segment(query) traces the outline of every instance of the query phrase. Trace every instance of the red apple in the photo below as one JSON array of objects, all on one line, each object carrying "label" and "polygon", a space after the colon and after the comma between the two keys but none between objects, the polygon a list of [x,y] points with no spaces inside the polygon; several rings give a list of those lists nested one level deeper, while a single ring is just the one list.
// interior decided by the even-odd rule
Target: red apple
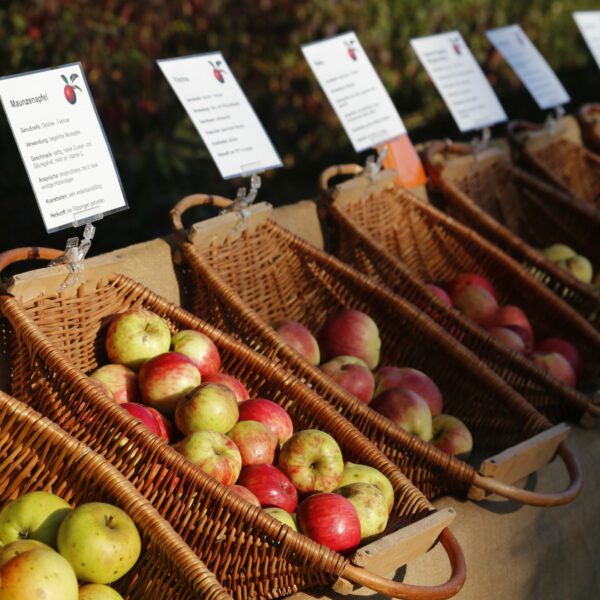
[{"label": "red apple", "polygon": [[249,394],[243,384],[237,379],[232,376],[220,372],[218,373],[213,373],[202,377],[203,383],[215,383],[227,386],[234,392],[238,403],[241,403],[249,399]]},{"label": "red apple", "polygon": [[139,398],[137,377],[135,372],[124,365],[116,364],[107,364],[94,371],[89,377],[104,384],[111,390],[113,398],[120,404],[128,402],[138,402]]},{"label": "red apple", "polygon": [[378,394],[370,404],[371,408],[382,414],[403,429],[419,437],[425,441],[429,441],[432,436],[432,416],[427,402],[418,394],[406,388],[397,387],[388,389]]},{"label": "red apple", "polygon": [[260,502],[254,493],[244,486],[235,484],[235,485],[228,486],[230,490],[251,504],[256,506],[261,507]]},{"label": "red apple", "polygon": [[373,375],[364,361],[352,356],[339,356],[320,366],[321,370],[329,376],[340,386],[360,400],[368,404],[373,396],[375,381]]},{"label": "red apple", "polygon": [[274,460],[276,450],[278,446],[278,438],[269,428],[262,423],[255,421],[239,421],[227,435],[231,439],[235,442],[241,454],[243,466],[254,464],[272,464]]},{"label": "red apple", "polygon": [[356,510],[350,501],[338,494],[326,493],[310,495],[298,506],[297,519],[299,530],[313,540],[339,553],[346,554],[356,548],[360,542],[361,536],[360,521]]},{"label": "red apple", "polygon": [[277,466],[290,480],[299,492],[308,493],[319,491],[327,492],[332,491],[338,487],[342,479],[344,468],[344,462],[340,448],[335,439],[327,433],[313,429],[307,429],[295,433],[283,446],[278,457]]},{"label": "red apple", "polygon": [[138,403],[124,403],[120,405],[130,414],[139,420],[152,432],[169,442],[173,434],[173,426],[160,412],[151,407],[148,407]]},{"label": "red apple", "polygon": [[487,327],[495,323],[494,319],[498,310],[498,304],[494,296],[485,288],[472,285],[467,285],[459,288],[451,294],[452,304],[466,316],[483,327]]},{"label": "red apple", "polygon": [[298,494],[296,489],[290,481],[279,469],[272,465],[266,464],[259,465],[249,465],[243,468],[238,481],[239,484],[249,489],[258,499],[263,508],[272,507],[278,507],[290,513],[294,512],[298,502]]},{"label": "red apple", "polygon": [[268,427],[277,437],[280,445],[286,442],[293,435],[293,424],[290,417],[284,409],[276,403],[266,399],[259,398],[246,401],[239,405],[239,421],[246,421],[250,420],[262,423]]},{"label": "red apple", "polygon": [[317,366],[320,362],[320,351],[316,340],[310,331],[300,323],[287,319],[283,319],[274,324],[273,328],[282,340],[289,345],[313,365]]},{"label": "red apple", "polygon": [[345,310],[327,321],[319,333],[318,338],[323,361],[327,361],[338,356],[354,356],[364,361],[371,370],[375,369],[380,359],[381,342],[377,325],[369,316],[359,310]]},{"label": "red apple", "polygon": [[434,446],[447,453],[465,459],[469,458],[473,445],[471,433],[461,420],[451,415],[442,414],[433,417],[433,438],[431,442]]},{"label": "red apple", "polygon": [[576,384],[576,375],[571,365],[565,357],[557,352],[542,354],[536,352],[533,355],[533,361],[540,366],[551,375],[562,381],[568,385],[574,387]]},{"label": "red apple", "polygon": [[425,284],[425,286],[429,292],[436,296],[449,306],[452,306],[452,302],[447,292],[440,287],[436,285],[432,284]]},{"label": "red apple", "polygon": [[492,327],[489,331],[489,333],[500,341],[509,348],[518,352],[523,353],[525,352],[525,343],[521,335],[515,331],[506,327]]},{"label": "red apple", "polygon": [[443,397],[437,385],[424,373],[414,368],[386,366],[381,368],[376,372],[375,377],[376,386],[375,391],[375,396],[388,389],[396,387],[406,388],[418,394],[426,401],[433,416],[441,413],[443,405]]},{"label": "red apple", "polygon": [[142,402],[167,414],[172,414],[178,401],[188,393],[199,385],[201,381],[201,376],[193,361],[186,356],[176,352],[166,352],[147,361],[139,371],[139,383]]},{"label": "red apple", "polygon": [[582,376],[584,371],[584,365],[581,355],[575,346],[566,340],[559,338],[547,338],[537,343],[535,347],[535,350],[540,353],[550,353],[557,352],[563,356],[571,365],[575,373],[578,378]]},{"label": "red apple", "polygon": [[473,273],[465,273],[457,276],[451,281],[448,287],[448,292],[451,297],[461,289],[468,286],[475,286],[486,289],[496,300],[498,298],[494,287],[490,280],[483,276]]},{"label": "red apple", "polygon": [[218,349],[212,340],[207,336],[195,330],[182,330],[173,336],[171,342],[173,351],[181,353],[189,357],[197,367],[202,377],[214,373],[218,372],[221,366],[221,361]]},{"label": "red apple", "polygon": [[501,307],[497,311],[493,326],[507,328],[513,330],[523,339],[527,353],[533,349],[534,336],[532,327],[524,312],[518,307],[509,305]]},{"label": "red apple", "polygon": [[122,364],[134,370],[138,370],[146,360],[169,351],[171,340],[171,336],[169,326],[161,317],[150,311],[138,307],[118,315],[111,321],[106,334],[105,344],[108,357],[111,363]]}]

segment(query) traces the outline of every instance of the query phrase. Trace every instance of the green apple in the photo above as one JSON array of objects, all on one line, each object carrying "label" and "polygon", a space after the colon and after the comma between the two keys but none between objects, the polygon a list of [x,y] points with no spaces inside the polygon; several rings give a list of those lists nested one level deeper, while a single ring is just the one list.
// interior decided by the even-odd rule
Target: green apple
[{"label": "green apple", "polygon": [[29,539],[24,540],[19,540],[12,542],[7,545],[0,548],[0,567],[9,560],[23,553],[33,549],[40,548],[49,550],[53,550],[49,546],[40,541]]},{"label": "green apple", "polygon": [[76,576],[72,567],[64,557],[50,548],[36,548],[18,554],[0,566],[0,600],[33,600],[37,599],[50,600],[78,600],[78,585]]},{"label": "green apple", "polygon": [[374,485],[369,483],[357,482],[338,488],[335,493],[342,495],[352,503],[358,514],[361,530],[361,540],[368,538],[381,533],[385,530],[388,520],[388,514],[386,498],[381,490]]},{"label": "green apple", "polygon": [[141,547],[141,540],[137,529],[132,519],[123,510],[109,504],[98,502],[93,502],[79,505],[65,519],[58,530],[58,550],[70,563],[81,581],[106,584],[117,580],[131,569],[139,558]]},{"label": "green apple", "polygon": [[271,507],[263,509],[271,516],[288,526],[295,531],[299,531],[298,530],[296,522],[294,515],[288,512],[283,509],[276,507]]},{"label": "green apple", "polygon": [[575,251],[568,246],[564,244],[554,244],[542,250],[542,254],[549,260],[553,262],[557,262],[575,256]]},{"label": "green apple", "polygon": [[123,598],[117,591],[110,587],[102,584],[87,584],[79,588],[79,600],[123,600]]},{"label": "green apple", "polygon": [[384,495],[389,513],[394,505],[395,496],[394,489],[389,479],[382,473],[378,470],[368,465],[357,464],[350,462],[345,462],[342,479],[340,487],[357,482],[371,483],[380,489]]},{"label": "green apple", "polygon": [[56,538],[58,529],[62,521],[71,511],[71,507],[65,500],[51,493],[42,491],[28,493],[12,501],[4,507],[0,513],[0,541],[5,544],[21,539],[32,539],[40,541],[52,547],[56,547]]},{"label": "green apple", "polygon": [[592,265],[588,259],[581,255],[577,255],[570,258],[560,261],[559,265],[566,269],[577,279],[585,283],[591,283],[593,276],[593,269]]}]

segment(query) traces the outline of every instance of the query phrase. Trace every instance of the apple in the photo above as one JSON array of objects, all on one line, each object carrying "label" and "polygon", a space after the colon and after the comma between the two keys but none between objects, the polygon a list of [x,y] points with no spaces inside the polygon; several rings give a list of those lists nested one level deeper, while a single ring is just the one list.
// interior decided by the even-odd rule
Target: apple
[{"label": "apple", "polygon": [[172,338],[171,342],[173,351],[181,353],[189,357],[197,367],[203,377],[210,374],[217,373],[221,366],[221,360],[219,352],[213,341],[207,336],[195,330],[182,330],[175,334]]},{"label": "apple", "polygon": [[36,599],[53,600],[78,600],[78,585],[76,575],[68,560],[50,548],[34,548],[18,554],[9,559],[0,566],[0,600],[32,600]]},{"label": "apple", "polygon": [[499,308],[494,319],[494,326],[511,329],[515,332],[523,339],[525,346],[527,352],[531,351],[533,347],[534,338],[532,326],[524,312],[517,306],[508,305]]},{"label": "apple", "polygon": [[564,244],[553,244],[542,251],[543,255],[549,260],[553,262],[556,262],[576,256],[575,250]]},{"label": "apple", "polygon": [[352,503],[356,510],[359,518],[361,533],[361,540],[368,538],[381,533],[385,530],[388,522],[388,512],[386,499],[383,493],[373,484],[361,482],[344,485],[337,489],[336,493],[346,498]]},{"label": "apple", "polygon": [[340,487],[348,485],[352,483],[361,482],[373,484],[382,492],[385,498],[388,511],[389,514],[393,507],[395,499],[395,494],[394,489],[389,479],[380,471],[368,465],[357,464],[350,462],[345,463]]},{"label": "apple", "polygon": [[533,361],[551,375],[562,381],[568,385],[574,387],[576,384],[576,375],[574,370],[569,362],[563,355],[556,352],[544,354],[536,352],[533,355]]},{"label": "apple", "polygon": [[280,469],[290,480],[300,493],[309,493],[319,491],[328,492],[337,488],[341,481],[344,468],[342,453],[335,439],[327,433],[314,429],[307,429],[295,433],[282,447],[278,459],[277,464]]},{"label": "apple", "polygon": [[472,450],[473,444],[471,433],[464,423],[457,418],[453,416],[445,414],[434,416],[432,424],[433,426],[433,436],[431,443],[441,450],[449,454],[457,456],[465,461],[468,458]]},{"label": "apple", "polygon": [[275,466],[267,464],[250,465],[243,468],[240,475],[238,483],[243,486],[249,489],[258,499],[263,508],[273,507],[280,508],[291,513],[295,510],[298,502],[298,494],[296,489],[289,479]]},{"label": "apple", "polygon": [[462,287],[458,287],[451,295],[453,306],[459,310],[466,316],[483,327],[487,327],[492,325],[498,309],[498,304],[494,296],[485,288],[473,285],[467,285]]},{"label": "apple", "polygon": [[566,340],[559,338],[547,338],[538,342],[535,347],[536,352],[541,353],[548,353],[557,352],[560,354],[569,362],[578,378],[582,376],[584,371],[584,364],[581,355],[575,346]]},{"label": "apple", "polygon": [[269,507],[264,509],[264,511],[274,518],[278,520],[289,527],[294,531],[298,531],[297,525],[295,520],[294,515],[280,508],[274,507]]},{"label": "apple", "polygon": [[171,342],[171,335],[168,324],[161,317],[150,311],[140,308],[127,311],[116,316],[111,322],[107,330],[105,344],[108,357],[110,362],[124,365],[136,371],[148,360],[169,350]]},{"label": "apple", "polygon": [[185,435],[200,431],[215,431],[221,433],[225,433],[231,430],[238,420],[239,416],[238,404],[234,393],[226,386],[214,383],[200,385],[180,399],[175,409],[175,422],[178,429]]},{"label": "apple", "polygon": [[585,257],[581,255],[575,255],[575,256],[562,260],[558,261],[558,265],[567,270],[577,279],[585,283],[591,283],[593,278],[593,268],[591,262]]},{"label": "apple", "polygon": [[269,428],[262,423],[248,420],[249,421],[238,421],[227,435],[234,441],[240,452],[243,466],[254,464],[272,464],[274,460],[276,451],[278,446],[278,438]]},{"label": "apple", "polygon": [[11,542],[5,546],[0,546],[0,567],[9,560],[28,551],[41,548],[53,551],[51,547],[39,541],[31,539],[21,539]]},{"label": "apple", "polygon": [[376,386],[375,391],[375,396],[388,389],[395,387],[400,387],[408,389],[418,394],[427,402],[432,415],[436,415],[442,413],[443,401],[443,397],[438,387],[431,378],[424,373],[416,369],[405,367],[386,366],[381,368],[376,372],[375,377]]},{"label": "apple", "polygon": [[84,582],[106,584],[117,580],[129,571],[138,560],[141,550],[141,540],[135,523],[123,510],[113,505],[101,502],[89,502],[77,506],[64,520],[59,528],[57,541],[59,552],[69,561],[79,580]]},{"label": "apple", "polygon": [[526,349],[523,337],[513,330],[506,327],[493,327],[488,330],[491,335],[495,337],[507,347],[517,352],[524,353]]},{"label": "apple", "polygon": [[127,402],[139,402],[138,386],[136,373],[124,365],[116,364],[109,364],[101,367],[94,371],[90,376],[93,379],[106,385],[112,393],[112,397],[120,404]]},{"label": "apple", "polygon": [[348,553],[357,547],[361,538],[361,530],[360,521],[356,510],[352,503],[341,495],[330,493],[318,493],[310,496],[301,502],[297,511],[297,522],[299,530],[313,540],[337,552],[344,554]]},{"label": "apple", "polygon": [[322,359],[327,361],[338,356],[354,356],[364,361],[370,370],[375,370],[380,359],[381,341],[377,325],[369,316],[359,310],[345,310],[327,321],[319,333],[318,338]]},{"label": "apple", "polygon": [[202,379],[203,383],[216,383],[224,385],[230,388],[234,393],[239,404],[249,399],[249,393],[242,383],[237,379],[229,375],[222,373],[214,373],[204,376]]},{"label": "apple", "polygon": [[475,286],[486,290],[497,300],[497,293],[491,281],[485,277],[474,273],[464,273],[455,277],[450,283],[448,287],[448,292],[451,297],[462,289],[469,286]]},{"label": "apple", "polygon": [[436,296],[446,304],[452,307],[452,302],[450,297],[446,291],[440,287],[434,284],[425,284],[425,288],[431,293]]},{"label": "apple", "polygon": [[235,483],[239,476],[242,464],[241,455],[235,443],[222,433],[211,431],[198,431],[189,435],[172,446],[175,449],[205,472],[225,485],[231,485]]},{"label": "apple", "polygon": [[398,426],[427,442],[432,438],[432,416],[427,402],[417,393],[405,388],[398,387],[385,390],[375,397],[370,405],[374,410],[385,416]]},{"label": "apple", "polygon": [[99,584],[87,584],[79,588],[79,600],[123,600],[123,597],[115,590],[107,585]]},{"label": "apple", "polygon": [[291,418],[283,408],[271,400],[260,398],[245,401],[239,405],[239,420],[244,421],[251,420],[260,422],[267,426],[278,438],[280,445],[284,444],[293,434],[293,424]]},{"label": "apple", "polygon": [[372,399],[375,385],[375,381],[373,375],[364,361],[358,358],[351,356],[339,356],[320,366],[321,370],[329,376],[340,386],[366,404]]},{"label": "apple", "polygon": [[241,485],[236,484],[229,486],[229,489],[237,495],[245,500],[251,504],[256,506],[261,507],[261,504],[256,495],[247,488]]},{"label": "apple", "polygon": [[301,355],[310,363],[315,366],[319,365],[320,361],[320,352],[318,344],[316,340],[310,331],[300,323],[287,319],[282,319],[272,326],[280,338],[289,345]]},{"label": "apple", "polygon": [[201,383],[201,376],[193,361],[186,356],[176,352],[165,352],[147,361],[141,368],[139,372],[139,383],[142,402],[166,414],[172,414],[179,400]]},{"label": "apple", "polygon": [[35,491],[26,494],[8,503],[0,513],[0,542],[5,545],[20,539],[32,539],[40,541],[51,547],[56,547],[56,538],[58,529],[61,523],[72,510],[71,506],[63,499],[51,493],[43,491]]},{"label": "apple", "polygon": [[97,380],[90,377],[89,376],[89,380],[96,388],[100,390],[111,399],[115,400],[113,393],[107,385],[102,382]]},{"label": "apple", "polygon": [[120,406],[144,424],[151,432],[161,437],[169,442],[173,436],[173,426],[160,412],[153,408],[137,403],[124,403]]}]

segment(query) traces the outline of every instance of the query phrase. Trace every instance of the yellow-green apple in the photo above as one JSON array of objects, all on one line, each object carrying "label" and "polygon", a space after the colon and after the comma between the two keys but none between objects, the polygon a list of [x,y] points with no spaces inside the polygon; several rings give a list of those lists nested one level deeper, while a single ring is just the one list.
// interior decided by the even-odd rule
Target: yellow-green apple
[{"label": "yellow-green apple", "polygon": [[303,500],[298,507],[297,513],[297,522],[299,530],[311,539],[341,554],[347,554],[358,546],[361,538],[361,530],[360,521],[356,509],[350,501],[339,494],[329,493],[318,493],[310,496]]},{"label": "yellow-green apple", "polygon": [[291,513],[295,510],[298,502],[298,492],[290,480],[277,467],[267,464],[250,465],[243,468],[240,475],[238,483],[247,488],[257,497],[260,503],[263,508],[273,507],[280,508]]},{"label": "yellow-green apple", "polygon": [[111,322],[106,333],[105,345],[108,357],[110,362],[124,365],[136,371],[148,360],[169,350],[171,342],[171,336],[168,324],[161,317],[150,311],[138,308],[116,315]]},{"label": "yellow-green apple", "polygon": [[449,295],[445,290],[438,286],[434,284],[425,284],[425,288],[431,293],[436,296],[446,304],[452,307],[452,302]]},{"label": "yellow-green apple", "polygon": [[565,357],[557,352],[545,353],[545,354],[534,352],[533,357],[533,361],[551,375],[562,381],[570,386],[576,386],[576,375],[574,370],[571,365]]},{"label": "yellow-green apple", "polygon": [[582,376],[584,371],[584,364],[580,353],[574,345],[566,340],[559,338],[547,338],[538,342],[535,347],[536,352],[543,353],[548,353],[557,352],[562,355],[570,363],[578,378]]},{"label": "yellow-green apple", "polygon": [[142,402],[166,414],[173,414],[178,401],[195,388],[201,384],[201,376],[193,361],[186,356],[176,352],[166,352],[148,360],[141,368],[138,376]]},{"label": "yellow-green apple", "polygon": [[107,584],[117,580],[130,570],[138,560],[141,550],[141,540],[135,523],[123,510],[110,504],[101,502],[92,502],[79,505],[63,520],[58,532],[58,550],[70,563],[80,581],[91,583]]},{"label": "yellow-green apple", "polygon": [[240,452],[243,466],[254,464],[272,464],[274,460],[276,451],[278,447],[278,438],[267,426],[257,421],[246,420],[237,422],[228,434],[228,437],[234,441]]},{"label": "yellow-green apple", "polygon": [[485,288],[474,285],[466,285],[457,289],[451,293],[451,297],[453,305],[466,316],[483,327],[487,327],[494,324],[494,319],[498,310],[498,304],[494,296]]},{"label": "yellow-green apple", "polygon": [[558,261],[570,258],[576,255],[575,251],[567,245],[558,243],[550,246],[546,248],[542,251],[543,255],[549,260],[553,262],[558,262]]},{"label": "yellow-green apple", "polygon": [[433,417],[433,436],[431,443],[441,450],[449,454],[465,459],[469,457],[473,446],[473,442],[471,434],[469,430],[464,423],[454,416],[443,414]]},{"label": "yellow-green apple", "polygon": [[123,597],[115,590],[107,585],[99,584],[87,584],[79,588],[79,600],[123,600]]},{"label": "yellow-green apple", "polygon": [[209,383],[199,385],[179,400],[175,409],[175,423],[178,429],[185,435],[200,431],[215,431],[221,433],[226,433],[232,429],[238,420],[239,415],[238,404],[234,393],[227,387],[221,384]]},{"label": "yellow-green apple", "polygon": [[340,487],[359,482],[374,484],[383,494],[386,500],[386,505],[389,514],[393,508],[395,497],[394,489],[389,479],[380,471],[368,465],[357,464],[350,462],[345,463]]},{"label": "yellow-green apple", "polygon": [[559,261],[558,264],[563,268],[567,270],[577,279],[585,283],[591,283],[593,276],[593,269],[592,265],[588,259],[581,255],[575,255],[575,256]]},{"label": "yellow-green apple", "polygon": [[10,543],[5,546],[0,546],[0,566],[16,556],[23,553],[31,550],[40,548],[49,550],[53,550],[51,547],[37,540],[29,539],[20,539]]},{"label": "yellow-green apple", "polygon": [[428,404],[419,394],[406,388],[397,387],[385,390],[375,397],[369,406],[403,429],[417,436],[426,442],[432,438],[432,416]]},{"label": "yellow-green apple", "polygon": [[361,530],[361,540],[368,538],[381,533],[385,530],[388,520],[388,516],[387,503],[384,495],[375,485],[368,483],[359,482],[341,486],[335,492],[346,498],[352,503],[356,510],[359,518]]},{"label": "yellow-green apple", "polygon": [[137,403],[124,403],[120,406],[144,424],[150,431],[169,442],[173,436],[173,426],[161,413],[154,408]]},{"label": "yellow-green apple", "polygon": [[277,462],[278,467],[301,493],[310,493],[318,491],[329,492],[337,488],[341,481],[344,468],[342,453],[335,439],[327,433],[316,429],[307,429],[295,433],[282,447]]},{"label": "yellow-green apple", "polygon": [[138,386],[136,373],[124,365],[116,364],[108,364],[99,368],[92,373],[90,377],[106,385],[110,390],[114,399],[120,404],[127,402],[139,402]]},{"label": "yellow-green apple", "polygon": [[280,508],[274,507],[269,507],[264,509],[266,513],[278,520],[289,527],[294,531],[298,531],[297,525],[295,520],[294,515]]},{"label": "yellow-green apple", "polygon": [[448,286],[448,292],[451,298],[462,289],[469,286],[474,286],[486,289],[496,300],[498,298],[494,287],[490,280],[483,276],[473,273],[464,273],[455,277]]},{"label": "yellow-green apple", "polygon": [[205,472],[225,485],[233,485],[238,478],[242,464],[240,452],[234,442],[220,432],[208,431],[199,431],[188,435],[172,447]]},{"label": "yellow-green apple", "polygon": [[219,352],[213,341],[206,335],[194,330],[182,330],[175,334],[172,338],[171,342],[173,351],[181,353],[189,357],[195,364],[203,377],[210,374],[217,373],[221,366],[221,360]]},{"label": "yellow-green apple", "polygon": [[235,484],[230,486],[229,485],[229,489],[237,495],[251,504],[256,506],[261,507],[261,504],[256,495],[247,488],[241,485]]},{"label": "yellow-green apple", "polygon": [[442,413],[443,401],[443,397],[438,387],[431,378],[421,371],[412,368],[404,367],[385,366],[378,369],[375,375],[376,388],[375,389],[375,396],[388,389],[396,387],[406,388],[418,394],[427,402],[432,415],[436,415]]},{"label": "yellow-green apple", "polygon": [[363,312],[356,310],[345,310],[327,321],[319,333],[318,338],[322,360],[327,361],[338,356],[354,356],[364,361],[372,371],[376,368],[380,360],[381,342],[377,325],[370,317]]},{"label": "yellow-green apple", "polygon": [[517,332],[506,327],[493,327],[488,330],[490,334],[496,338],[506,346],[511,349],[517,352],[524,353],[526,349],[524,340]]},{"label": "yellow-green apple", "polygon": [[313,365],[317,366],[320,362],[320,351],[317,341],[309,330],[301,324],[295,321],[287,319],[282,319],[272,326],[281,339],[295,350]]},{"label": "yellow-green apple", "polygon": [[527,353],[532,350],[534,341],[533,329],[528,319],[523,310],[516,306],[508,305],[499,308],[494,319],[494,326],[506,328],[510,329],[518,334],[524,341]]},{"label": "yellow-green apple", "polygon": [[270,400],[262,398],[257,398],[246,401],[239,405],[239,421],[246,421],[251,420],[261,422],[271,430],[278,438],[280,445],[286,442],[293,435],[293,424],[291,418],[283,408],[274,402]]},{"label": "yellow-green apple", "polygon": [[43,491],[35,491],[26,494],[8,503],[0,513],[0,542],[5,545],[20,539],[32,539],[40,541],[52,547],[56,547],[56,538],[58,529],[61,523],[72,510],[71,506],[63,499],[51,493]]},{"label": "yellow-green apple", "polygon": [[321,366],[321,370],[335,381],[340,386],[363,402],[368,404],[373,396],[375,381],[373,375],[364,361],[353,356],[339,356],[331,360]]},{"label": "yellow-green apple", "polygon": [[32,600],[36,599],[53,600],[78,600],[78,587],[77,578],[73,568],[65,558],[50,548],[34,548],[18,554],[0,565],[0,600]]},{"label": "yellow-green apple", "polygon": [[111,399],[115,400],[113,393],[107,385],[100,381],[89,376],[89,380],[91,384],[95,387],[100,390]]},{"label": "yellow-green apple", "polygon": [[207,375],[202,378],[203,383],[217,383],[229,387],[234,393],[239,404],[249,399],[249,394],[247,390],[239,380],[232,376],[220,372]]}]

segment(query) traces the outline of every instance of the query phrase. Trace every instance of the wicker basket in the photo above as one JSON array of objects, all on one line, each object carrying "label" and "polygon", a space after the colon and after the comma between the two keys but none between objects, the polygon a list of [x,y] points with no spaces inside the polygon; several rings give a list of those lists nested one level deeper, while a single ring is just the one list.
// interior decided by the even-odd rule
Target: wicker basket
[{"label": "wicker basket", "polygon": [[582,106],[578,114],[578,118],[581,128],[583,138],[587,146],[591,148],[595,153],[600,153],[600,104],[588,104],[583,106]]},{"label": "wicker basket", "polygon": [[[184,239],[181,215],[192,206],[202,204],[229,205],[230,200],[200,195],[184,198],[171,212],[172,222],[191,269],[190,280],[195,290],[195,311],[238,336],[270,358],[279,362],[312,387],[379,447],[429,498],[449,493],[467,493],[472,486],[540,506],[570,501],[576,493],[578,474],[568,491],[547,496],[525,491],[482,475],[472,466],[445,453],[409,434],[346,392],[282,341],[268,324],[282,317],[298,320],[316,332],[328,317],[343,308],[355,308],[370,314],[379,325],[383,349],[382,364],[408,365],[425,370],[436,382],[445,396],[447,409],[466,422],[475,437],[475,451],[485,457],[496,451],[524,442],[550,428],[550,423],[468,351],[420,311],[334,258],[311,246],[270,220],[270,205],[256,205],[244,229],[235,226],[238,217],[231,213],[193,226],[190,239],[198,245]],[[567,457],[568,470],[575,464]]]},{"label": "wicker basket", "polygon": [[31,491],[43,490],[55,493],[73,505],[93,501],[110,503],[124,510],[135,522],[142,540],[142,554],[133,569],[111,586],[128,599],[190,599],[199,597],[225,600],[230,597],[219,584],[213,575],[154,509],[116,469],[86,446],[68,435],[59,427],[18,400],[0,392],[0,508],[8,502]]},{"label": "wicker basket", "polygon": [[445,142],[434,142],[427,149],[425,160],[434,188],[442,194],[449,214],[477,231],[523,265],[535,272],[537,278],[590,322],[596,329],[600,329],[600,293],[590,285],[580,282],[568,272],[545,258],[536,248],[543,248],[558,242],[567,244],[591,261],[596,271],[600,268],[600,245],[598,241],[599,232],[594,222],[586,220],[575,207],[577,203],[567,195],[529,175],[513,165],[493,149],[476,155],[470,146]]},{"label": "wicker basket", "polygon": [[[590,398],[551,376],[522,355],[508,349],[482,328],[447,305],[424,287],[426,283],[450,280],[462,272],[476,272],[488,277],[496,286],[501,303],[521,306],[532,318],[535,330],[544,336],[557,335],[572,339],[579,344],[588,365],[600,365],[600,349],[587,337],[588,327],[578,330],[579,316],[567,305],[560,301],[513,260],[475,233],[404,189],[391,184],[394,173],[382,173],[372,182],[359,165],[342,165],[324,170],[320,180],[330,217],[331,240],[336,254],[346,262],[424,310],[553,422],[578,418],[583,410],[600,417],[600,407],[591,403]],[[329,187],[330,178],[343,174],[359,176],[343,183],[332,192]],[[590,368],[587,382],[596,380],[599,373]]]},{"label": "wicker basket", "polygon": [[[104,337],[110,316],[136,306],[154,311],[169,323],[172,330],[195,329],[211,337],[220,351],[224,371],[240,379],[253,397],[267,397],[284,406],[297,429],[318,428],[334,435],[346,459],[375,467],[388,476],[397,495],[385,539],[390,553],[396,538],[401,546],[405,526],[414,528],[437,514],[431,504],[384,455],[332,408],[307,387],[263,357],[180,308],[155,295],[145,287],[121,275],[111,275],[107,281],[96,281],[90,270],[86,283],[70,293],[48,293],[23,303],[13,296],[0,296],[1,338],[9,347],[11,392],[109,460],[146,497],[215,575],[220,582],[235,598],[275,598],[308,588],[336,584],[336,589],[349,592],[348,580],[388,595],[410,598],[447,598],[458,592],[465,578],[465,565],[459,545],[446,527],[439,537],[452,563],[452,578],[444,585],[427,588],[392,582],[334,552],[289,529],[257,507],[249,504],[200,470],[99,391],[85,375],[104,361]],[[0,256],[0,266],[26,256],[57,257],[58,251],[25,249]],[[428,541],[433,544],[442,527]]]},{"label": "wicker basket", "polygon": [[556,135],[545,139],[543,143],[529,143],[530,135],[544,130],[544,126],[524,121],[512,121],[507,128],[508,138],[515,149],[520,163],[528,170],[566,192],[582,204],[582,211],[585,217],[596,221],[596,225],[600,228],[600,167],[600,156],[569,139]]}]

